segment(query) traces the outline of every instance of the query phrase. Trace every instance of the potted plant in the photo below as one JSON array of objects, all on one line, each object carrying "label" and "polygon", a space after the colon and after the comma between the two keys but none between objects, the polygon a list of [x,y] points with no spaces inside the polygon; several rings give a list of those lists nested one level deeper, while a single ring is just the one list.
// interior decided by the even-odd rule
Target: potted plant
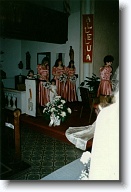
[{"label": "potted plant", "polygon": [[92,77],[86,77],[86,80],[85,80],[79,85],[83,87],[86,86],[89,88],[89,91],[96,95],[97,95],[97,91],[99,86],[100,80],[100,78],[98,77],[93,73]]}]

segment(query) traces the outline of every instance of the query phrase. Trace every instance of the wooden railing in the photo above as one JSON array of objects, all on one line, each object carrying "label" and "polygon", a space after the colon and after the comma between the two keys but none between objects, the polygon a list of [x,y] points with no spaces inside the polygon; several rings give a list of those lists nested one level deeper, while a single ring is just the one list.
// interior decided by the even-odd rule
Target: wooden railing
[{"label": "wooden railing", "polygon": [[8,88],[4,88],[5,98],[5,106],[6,104],[5,108],[12,110],[16,109],[17,108],[21,109],[21,113],[26,113],[26,91],[20,91],[13,89]]}]

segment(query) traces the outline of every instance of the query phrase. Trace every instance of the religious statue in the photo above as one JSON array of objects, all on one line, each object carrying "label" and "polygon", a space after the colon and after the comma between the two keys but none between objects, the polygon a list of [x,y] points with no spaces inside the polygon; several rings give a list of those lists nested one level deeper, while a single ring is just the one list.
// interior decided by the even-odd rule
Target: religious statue
[{"label": "religious statue", "polygon": [[71,45],[70,47],[69,54],[70,58],[70,62],[72,59],[74,62],[74,51]]},{"label": "religious statue", "polygon": [[26,52],[26,69],[30,69],[31,68],[30,65],[31,56],[29,52]]}]

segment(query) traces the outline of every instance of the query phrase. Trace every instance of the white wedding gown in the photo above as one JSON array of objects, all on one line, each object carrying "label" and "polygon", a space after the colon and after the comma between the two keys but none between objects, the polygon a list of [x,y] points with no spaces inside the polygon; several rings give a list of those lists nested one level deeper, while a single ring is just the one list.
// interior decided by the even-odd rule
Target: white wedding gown
[{"label": "white wedding gown", "polygon": [[116,103],[113,104],[108,107],[104,108],[99,114],[97,118],[96,125],[95,135],[94,136],[92,150],[91,155],[91,159],[89,175],[89,180],[119,180],[119,90],[116,95]]}]

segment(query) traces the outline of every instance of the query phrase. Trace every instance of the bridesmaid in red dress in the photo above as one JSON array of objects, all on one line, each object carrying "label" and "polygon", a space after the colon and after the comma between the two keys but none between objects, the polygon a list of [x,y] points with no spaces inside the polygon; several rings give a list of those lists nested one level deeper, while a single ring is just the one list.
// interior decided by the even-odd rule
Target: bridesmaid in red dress
[{"label": "bridesmaid in red dress", "polygon": [[112,66],[111,66],[114,60],[113,56],[109,55],[108,55],[104,57],[104,66],[100,68],[100,83],[98,88],[97,97],[102,96],[108,96],[112,95],[112,85],[111,80],[112,70]]},{"label": "bridesmaid in red dress", "polygon": [[41,106],[45,106],[45,104],[49,102],[49,89],[48,89],[43,86],[43,82],[49,81],[49,69],[48,62],[48,58],[44,57],[46,58],[43,58],[42,63],[37,65],[38,79],[40,80],[39,83],[38,87],[39,85],[38,91],[39,89],[39,100],[38,98],[39,102],[40,107]]},{"label": "bridesmaid in red dress", "polygon": [[66,101],[73,102],[73,101],[77,101],[76,86],[76,75],[75,77],[76,69],[74,63],[74,62],[72,59],[69,63],[68,67],[66,68],[66,72],[68,76],[68,79],[66,84],[65,95]]},{"label": "bridesmaid in red dress", "polygon": [[62,97],[63,98],[64,98],[65,84],[65,82],[60,81],[60,76],[66,73],[66,68],[63,64],[61,59],[57,59],[53,68],[52,69],[52,75],[53,75],[55,80],[56,80],[57,91],[58,95]]}]

